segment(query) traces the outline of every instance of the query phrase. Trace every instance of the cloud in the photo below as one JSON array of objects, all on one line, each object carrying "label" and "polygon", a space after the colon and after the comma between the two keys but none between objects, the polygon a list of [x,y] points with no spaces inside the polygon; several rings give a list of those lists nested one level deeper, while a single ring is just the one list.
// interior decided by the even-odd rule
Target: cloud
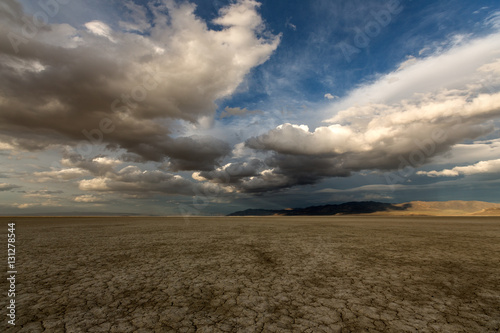
[{"label": "cloud", "polygon": [[466,180],[453,178],[455,179],[438,180],[437,182],[428,182],[424,184],[374,184],[355,187],[345,189],[331,188],[325,188],[312,193],[319,195],[323,198],[332,196],[332,198],[344,195],[352,195],[356,200],[368,194],[379,194],[383,196],[396,198],[398,202],[410,201],[424,197],[428,200],[434,201],[453,200],[474,200],[491,201],[495,196],[497,187],[500,183],[500,179],[470,179]]},{"label": "cloud", "polygon": [[297,29],[296,24],[295,26],[292,22],[291,24],[291,20],[292,18],[290,17],[288,18],[287,18],[285,23],[285,27],[291,29],[291,30],[296,31]]},{"label": "cloud", "polygon": [[432,165],[441,164],[466,164],[471,162],[469,161],[493,160],[500,156],[500,139],[493,139],[495,140],[476,141],[464,144],[458,144],[452,147],[450,151],[440,156],[437,156],[432,159]]},{"label": "cloud", "polygon": [[496,159],[498,160],[481,161],[473,165],[463,166],[458,166],[451,169],[445,169],[441,171],[420,171],[416,173],[419,175],[426,175],[430,177],[441,177],[439,176],[448,177],[454,177],[462,175],[469,175],[491,173],[500,173],[500,159]]},{"label": "cloud", "polygon": [[383,104],[390,105],[405,100],[418,98],[418,94],[436,93],[446,89],[467,89],[469,85],[475,84],[468,89],[488,92],[488,88],[498,88],[498,79],[490,78],[483,80],[484,73],[480,69],[483,65],[497,63],[499,56],[497,52],[500,46],[500,33],[495,33],[484,37],[464,40],[458,44],[452,44],[452,37],[445,47],[440,48],[432,53],[426,52],[427,57],[415,57],[411,65],[405,60],[406,66],[401,70],[397,70],[380,76],[373,82],[364,84],[353,90],[334,105],[329,106],[323,111],[326,116],[348,109],[356,105],[361,106],[369,104]]},{"label": "cloud", "polygon": [[35,172],[33,175],[32,181],[37,182],[43,183],[44,182],[65,181],[80,178],[89,174],[88,171],[78,168],[67,168],[69,169],[56,170],[39,172]]},{"label": "cloud", "polygon": [[17,204],[17,203],[13,205],[15,207],[20,209],[24,209],[36,206],[38,206],[38,204],[33,204],[29,203]]},{"label": "cloud", "polygon": [[13,146],[7,143],[1,142],[0,143],[0,150],[13,150],[14,148]]},{"label": "cloud", "polygon": [[89,22],[84,25],[89,31],[98,36],[101,36],[106,38],[112,42],[116,44],[116,40],[112,37],[112,31],[110,27],[104,23],[99,21],[93,21]]},{"label": "cloud", "polygon": [[[190,181],[179,175],[160,170],[150,170],[156,166],[152,163],[144,166],[149,169],[144,170],[137,166],[130,165],[123,167],[126,162],[119,159],[103,156],[87,158],[70,150],[65,152],[60,164],[56,162],[50,171],[34,172],[33,182],[65,182],[70,181],[77,185],[80,190],[95,192],[116,192],[127,196],[142,197],[147,197],[157,194],[167,194],[194,195],[203,191],[212,191],[220,192],[222,188],[214,184],[203,184]],[[77,202],[82,202],[98,196],[90,195],[79,197]],[[48,191],[38,193],[30,192],[29,197],[47,195]],[[159,167],[161,169],[172,169],[171,161]]]},{"label": "cloud", "polygon": [[114,173],[108,173],[104,176],[79,181],[79,189],[83,191],[106,192],[115,192],[119,193],[146,197],[156,194],[170,194],[193,195],[196,193],[202,193],[208,189],[218,189],[218,186],[210,184],[199,184],[189,181],[178,175],[171,174],[160,170],[142,170],[138,167],[134,166],[128,166]]},{"label": "cloud", "polygon": [[392,192],[396,189],[403,189],[407,187],[407,185],[399,184],[392,185],[384,184],[372,184],[370,185],[365,185],[357,187],[346,189],[340,189],[330,188],[322,189],[315,192],[318,193],[340,193],[361,192]]},{"label": "cloud", "polygon": [[[169,152],[170,160],[168,164],[171,171],[190,170],[210,170],[214,168],[214,165],[218,165],[218,160],[230,153],[231,149],[228,143],[214,137],[194,135],[189,137],[182,137],[171,140],[169,144],[164,149]],[[156,160],[152,156],[151,160]]]},{"label": "cloud", "polygon": [[250,111],[245,108],[242,109],[238,107],[233,108],[229,107],[226,107],[222,113],[221,112],[220,118],[224,118],[234,116],[242,116],[256,114],[262,114],[264,113],[260,110],[256,110]]},{"label": "cloud", "polygon": [[56,198],[56,194],[62,194],[63,192],[64,191],[59,191],[41,190],[38,190],[34,191],[29,191],[24,194],[23,195],[24,198],[46,199],[51,199]]},{"label": "cloud", "polygon": [[296,155],[311,155],[326,154],[337,155],[354,150],[366,150],[370,147],[363,147],[364,141],[355,134],[349,127],[338,125],[317,128],[314,132],[310,132],[308,125],[295,125],[288,123],[281,125],[261,136],[252,138],[247,141],[248,146],[255,149],[268,150],[272,150],[278,153]]},{"label": "cloud", "polygon": [[40,206],[47,207],[58,207],[62,206],[61,199],[60,195],[64,193],[63,191],[59,190],[33,190],[29,191],[22,191],[23,194],[21,198],[29,200],[36,202],[25,202],[21,204],[15,202],[12,206],[17,208],[22,209]]},{"label": "cloud", "polygon": [[83,203],[101,203],[106,201],[97,196],[93,195],[82,195],[74,198],[75,203],[76,202]]},{"label": "cloud", "polygon": [[113,170],[113,168],[123,163],[123,161],[117,159],[104,156],[99,156],[91,158],[86,158],[80,154],[69,151],[66,151],[61,161],[61,166],[87,171],[95,175],[103,175]]},{"label": "cloud", "polygon": [[125,14],[128,19],[127,21],[123,21],[123,20],[119,22],[120,27],[127,31],[135,31],[143,33],[149,30],[151,27],[148,21],[147,14],[147,10],[142,6],[136,4],[132,1],[127,1],[123,3],[127,10],[126,10]]},{"label": "cloud", "polygon": [[[265,180],[275,179],[278,186],[288,186],[302,184],[312,184],[326,177],[350,176],[352,172],[364,170],[395,170],[408,166],[417,167],[429,162],[432,158],[450,150],[453,146],[469,139],[473,139],[492,132],[494,128],[492,120],[500,118],[500,79],[497,74],[500,69],[498,49],[500,49],[500,35],[496,34],[479,39],[460,42],[448,50],[426,58],[411,58],[411,62],[407,61],[394,72],[379,77],[375,82],[360,87],[322,112],[335,114],[324,121],[329,124],[310,130],[308,126],[287,123],[280,125],[264,134],[248,139],[245,143],[247,147],[271,154],[265,161],[270,170],[251,181],[262,184],[261,190],[265,190]],[[271,184],[268,189],[276,189],[276,185]]]},{"label": "cloud", "polygon": [[500,11],[496,11],[489,15],[486,22],[489,25],[493,28],[498,29],[500,29]]},{"label": "cloud", "polygon": [[281,38],[267,32],[258,11],[259,3],[249,0],[240,0],[222,9],[213,22],[219,28],[211,30],[204,21],[195,15],[195,6],[186,2],[177,4],[173,1],[157,2],[150,5],[151,21],[147,28],[143,10],[130,2],[126,3],[131,12],[130,19],[137,29],[122,23],[123,31],[101,21],[87,22],[82,30],[68,25],[46,25],[33,39],[23,37],[23,17],[28,20],[17,1],[8,1],[0,7],[0,19],[9,26],[0,33],[0,141],[17,149],[40,150],[63,144],[77,148],[80,154],[90,156],[101,146],[113,149],[122,148],[145,161],[162,161],[170,158],[173,170],[208,170],[229,152],[229,147],[216,138],[197,136],[172,138],[172,132],[181,120],[195,124],[206,118],[213,118],[216,108],[216,101],[232,95],[250,70],[266,61],[278,46]]},{"label": "cloud", "polygon": [[61,160],[60,163],[54,163],[51,171],[34,172],[32,181],[37,182],[68,181],[91,175],[99,176],[104,175],[110,172],[114,172],[113,168],[123,163],[123,161],[116,159],[103,156],[99,156],[91,158],[87,158],[77,153],[69,151],[65,151]]},{"label": "cloud", "polygon": [[212,183],[219,184],[226,190],[244,193],[259,193],[269,191],[277,191],[297,185],[303,185],[315,183],[325,176],[348,176],[349,171],[340,168],[338,169],[332,168],[333,161],[315,156],[295,156],[278,154],[267,158],[263,160],[255,158],[247,162],[240,162],[230,163],[213,171],[193,173],[193,178],[199,181],[208,181]]},{"label": "cloud", "polygon": [[[412,65],[417,63],[418,61],[418,59],[417,58],[413,56],[409,56],[406,61],[405,61],[399,65],[398,70],[403,70],[403,69],[408,67]],[[418,53],[423,53],[426,51],[422,50]]]},{"label": "cloud", "polygon": [[212,171],[205,171],[201,172],[193,173],[193,178],[200,181],[204,181],[208,180],[214,183],[221,184],[237,184],[241,182],[244,178],[256,176],[260,173],[259,169],[260,170],[264,167],[264,163],[257,159],[252,159],[246,162],[241,162],[229,163],[219,168]]},{"label": "cloud", "polygon": [[10,191],[17,188],[21,188],[22,187],[17,185],[5,183],[0,183],[0,192],[5,191]]},{"label": "cloud", "polygon": [[479,9],[473,12],[473,14],[477,14],[484,10],[486,10],[490,8],[486,6],[485,6],[483,7],[482,7]]},{"label": "cloud", "polygon": [[333,95],[329,93],[328,93],[324,95],[324,99],[325,98],[329,100],[331,100],[339,98],[338,96]]},{"label": "cloud", "polygon": [[41,207],[39,206],[46,207],[60,207],[63,205],[62,204],[55,202],[48,200],[50,201],[39,203],[21,203],[23,204],[15,203],[11,206],[20,209],[25,209],[35,207]]},{"label": "cloud", "polygon": [[257,193],[269,191],[274,191],[290,187],[299,183],[293,181],[291,178],[279,173],[277,173],[275,169],[266,169],[261,172],[256,176],[250,177],[246,179],[242,180],[240,188],[242,192],[251,193]]}]

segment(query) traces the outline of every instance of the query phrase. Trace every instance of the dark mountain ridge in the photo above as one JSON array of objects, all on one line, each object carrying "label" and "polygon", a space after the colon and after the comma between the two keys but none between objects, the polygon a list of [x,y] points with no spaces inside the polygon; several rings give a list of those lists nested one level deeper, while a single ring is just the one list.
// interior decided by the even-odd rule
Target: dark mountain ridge
[{"label": "dark mountain ridge", "polygon": [[249,209],[228,214],[228,216],[267,216],[276,215],[289,216],[312,215],[310,216],[319,215],[338,215],[361,214],[368,214],[377,212],[398,211],[403,211],[409,208],[412,204],[396,205],[389,203],[385,203],[370,201],[364,201],[362,202],[350,202],[346,203],[317,206],[312,206],[304,208],[300,208],[277,210],[255,209]]}]

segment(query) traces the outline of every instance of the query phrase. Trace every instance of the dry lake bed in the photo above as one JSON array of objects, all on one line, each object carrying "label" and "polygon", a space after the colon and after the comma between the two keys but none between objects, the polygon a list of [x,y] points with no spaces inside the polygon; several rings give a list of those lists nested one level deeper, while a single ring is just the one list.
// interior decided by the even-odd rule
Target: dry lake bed
[{"label": "dry lake bed", "polygon": [[0,332],[339,332],[498,332],[500,328],[500,218],[476,217],[451,218],[435,217],[249,217],[193,218],[186,222],[183,218],[1,218],[2,259],[7,277],[7,222],[16,222],[16,326],[9,326],[7,313],[9,281],[3,279],[0,305],[3,312]]}]

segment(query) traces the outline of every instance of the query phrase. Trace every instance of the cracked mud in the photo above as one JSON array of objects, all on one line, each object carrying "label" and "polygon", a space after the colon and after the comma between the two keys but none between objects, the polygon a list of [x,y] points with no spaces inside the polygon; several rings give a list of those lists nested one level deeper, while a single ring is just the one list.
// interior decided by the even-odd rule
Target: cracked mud
[{"label": "cracked mud", "polygon": [[[5,315],[7,283],[4,279],[0,305],[4,312],[0,331],[7,332],[498,332],[500,328],[500,221],[496,218],[437,218],[337,217],[193,218],[187,223],[181,218],[2,218],[1,237],[5,240],[8,221],[16,221],[17,303],[16,327],[8,326]],[[1,259],[6,262],[6,250]]]}]

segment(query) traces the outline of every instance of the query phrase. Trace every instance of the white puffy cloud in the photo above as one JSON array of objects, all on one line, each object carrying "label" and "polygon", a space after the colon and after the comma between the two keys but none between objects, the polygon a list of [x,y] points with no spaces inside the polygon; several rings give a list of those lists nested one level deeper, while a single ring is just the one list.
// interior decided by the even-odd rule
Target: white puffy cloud
[{"label": "white puffy cloud", "polygon": [[362,138],[354,132],[348,127],[337,124],[326,127],[317,127],[314,132],[310,132],[308,125],[295,125],[286,123],[257,138],[248,140],[247,144],[253,148],[260,149],[269,149],[279,153],[290,154],[315,155],[322,154],[341,154],[347,151],[360,151],[369,149],[369,146],[363,147],[364,142]]},{"label": "white puffy cloud", "polygon": [[79,188],[84,191],[107,191],[112,190],[107,185],[107,179],[103,177],[99,178],[96,178],[87,180],[83,180],[79,181]]},{"label": "white puffy cloud", "polygon": [[96,163],[101,165],[112,166],[120,165],[123,162],[119,160],[107,157],[94,157],[92,161]]},{"label": "white puffy cloud", "polygon": [[441,171],[420,171],[416,173],[419,175],[426,175],[430,177],[437,177],[441,176],[446,177],[454,177],[462,175],[469,175],[489,173],[500,173],[500,159],[495,159],[497,160],[481,161],[473,165],[463,166],[458,166],[451,169],[445,169]]},{"label": "white puffy cloud", "polygon": [[112,37],[112,31],[110,27],[106,24],[102,22],[98,21],[92,21],[87,23],[86,22],[85,26],[89,31],[96,35],[105,37],[106,38],[112,42],[116,44],[116,40]]}]

